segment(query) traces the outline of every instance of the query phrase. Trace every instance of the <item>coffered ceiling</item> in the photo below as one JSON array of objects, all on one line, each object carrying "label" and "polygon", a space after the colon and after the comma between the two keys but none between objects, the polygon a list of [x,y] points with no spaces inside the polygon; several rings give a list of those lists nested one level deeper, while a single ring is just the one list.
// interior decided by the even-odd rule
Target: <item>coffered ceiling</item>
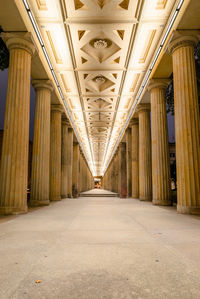
[{"label": "coffered ceiling", "polygon": [[28,0],[29,4],[33,13],[53,66],[78,134],[85,150],[88,162],[95,176],[103,174],[106,164],[125,123],[149,64],[170,14],[177,0],[45,0]]}]

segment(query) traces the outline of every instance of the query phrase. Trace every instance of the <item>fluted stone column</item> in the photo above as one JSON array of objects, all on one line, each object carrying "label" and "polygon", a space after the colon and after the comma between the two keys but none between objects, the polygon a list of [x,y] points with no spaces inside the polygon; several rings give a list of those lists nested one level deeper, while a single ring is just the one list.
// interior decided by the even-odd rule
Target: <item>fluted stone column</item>
[{"label": "fluted stone column", "polygon": [[[79,154],[80,156],[79,148],[79,144],[76,142],[74,142],[73,145],[73,162],[72,179],[72,190],[73,198],[77,198],[79,195]],[[87,183],[87,172],[86,174],[86,185]]]},{"label": "fluted stone column", "polygon": [[86,191],[86,186],[85,173],[85,166],[86,168],[85,163],[85,158],[83,155],[83,167],[82,174],[83,172],[82,181],[83,187],[83,191]]},{"label": "fluted stone column", "polygon": [[113,161],[113,192],[116,192],[116,154],[114,154]]},{"label": "fluted stone column", "polygon": [[172,53],[173,65],[174,91],[175,124],[176,142],[176,154],[177,176],[177,192],[178,200],[177,211],[180,213],[195,214],[200,214],[200,124],[196,75],[194,55],[194,46],[197,42],[197,38],[195,36],[191,36],[192,31],[187,32],[186,30],[176,32],[170,45],[170,49]]},{"label": "fluted stone column", "polygon": [[67,164],[68,154],[67,152],[68,148],[68,132],[69,122],[66,116],[64,114],[62,117],[62,126],[61,133],[62,137],[61,150],[61,198],[67,198],[68,196],[68,162]]},{"label": "fluted stone column", "polygon": [[111,163],[109,166],[109,190],[110,192],[112,188],[111,187],[112,183],[111,170]]},{"label": "fluted stone column", "polygon": [[32,83],[36,91],[36,104],[35,109],[34,132],[32,162],[31,187],[31,200],[30,202],[32,206],[49,205],[49,173],[50,151],[50,115],[51,97],[51,93],[53,89],[52,84],[50,80],[33,80]]},{"label": "fluted stone column", "polygon": [[153,204],[158,205],[171,205],[171,198],[170,175],[169,147],[168,136],[168,131],[167,116],[166,107],[165,92],[167,87],[169,83],[169,79],[154,79],[151,80],[148,88],[151,94],[151,121],[152,143],[152,175],[153,197]]},{"label": "fluted stone column", "polygon": [[119,169],[118,164],[118,150],[116,150],[115,155],[115,193],[118,193],[118,173]]},{"label": "fluted stone column", "polygon": [[119,197],[119,172],[120,170],[119,161],[120,163],[119,158],[119,146],[116,151],[116,192],[118,195]]},{"label": "fluted stone column", "polygon": [[152,172],[151,151],[151,141],[150,120],[150,105],[148,104],[140,104],[137,110],[138,111],[139,119],[139,196],[140,200],[145,201],[151,201],[152,199]]},{"label": "fluted stone column", "polygon": [[129,126],[126,131],[126,161],[127,167],[126,165],[127,171],[127,196],[130,197],[131,197],[132,193],[132,160],[131,156],[132,152],[131,147],[131,140],[132,136],[131,133],[131,129]]},{"label": "fluted stone column", "polygon": [[62,106],[58,104],[59,105],[52,105],[51,108],[51,121],[50,142],[50,200],[53,201],[57,201],[61,200],[61,117],[63,110]]},{"label": "fluted stone column", "polygon": [[104,173],[103,182],[103,189],[106,190],[107,188],[107,175],[108,174]]},{"label": "fluted stone column", "polygon": [[132,198],[139,198],[139,123],[138,118],[133,118],[131,121],[130,126],[131,124],[132,138]]},{"label": "fluted stone column", "polygon": [[4,128],[0,173],[0,214],[17,214],[27,212],[27,194],[28,172],[28,158],[29,136],[29,118],[30,96],[31,57],[36,49],[33,44],[29,33],[2,33],[2,36],[10,52],[9,70],[8,83],[6,104]]},{"label": "fluted stone column", "polygon": [[83,160],[82,153],[80,150],[80,165],[79,180],[79,188],[80,192],[83,192]]},{"label": "fluted stone column", "polygon": [[119,183],[119,197],[122,198],[126,198],[127,196],[127,177],[126,160],[126,144],[125,142],[121,142],[119,145],[119,177],[118,175]]},{"label": "fluted stone column", "polygon": [[114,176],[113,167],[113,158],[110,165],[111,165],[111,175],[110,173],[111,179],[111,190],[109,190],[113,192]]},{"label": "fluted stone column", "polygon": [[87,165],[86,172],[86,185],[87,187],[86,187],[88,191],[88,166]]},{"label": "fluted stone column", "polygon": [[73,130],[70,126],[68,129],[68,139],[67,156],[67,160],[68,178],[68,185],[67,183],[68,189],[68,197],[71,198],[72,196],[72,176],[73,160]]}]

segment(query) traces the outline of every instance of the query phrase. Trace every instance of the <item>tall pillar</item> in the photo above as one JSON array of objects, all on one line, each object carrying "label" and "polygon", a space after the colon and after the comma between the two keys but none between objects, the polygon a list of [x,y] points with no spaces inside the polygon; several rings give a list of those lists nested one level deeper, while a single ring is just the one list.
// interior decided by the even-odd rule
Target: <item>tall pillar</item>
[{"label": "tall pillar", "polygon": [[34,131],[32,162],[31,187],[31,200],[30,202],[32,206],[49,205],[49,172],[50,150],[50,117],[51,97],[51,93],[53,89],[51,81],[47,80],[33,80],[32,83],[36,91],[36,104],[35,108]]},{"label": "tall pillar", "polygon": [[109,180],[109,168],[108,166],[106,173],[107,171],[107,190],[109,190],[109,183],[110,185]]},{"label": "tall pillar", "polygon": [[113,160],[113,192],[116,192],[116,156],[114,153]]},{"label": "tall pillar", "polygon": [[112,182],[111,177],[111,165],[110,163],[108,170],[108,190],[111,191],[111,186]]},{"label": "tall pillar", "polygon": [[106,182],[107,177],[106,173],[104,173],[103,180],[103,185],[102,186],[105,191],[107,188],[107,180]]},{"label": "tall pillar", "polygon": [[127,196],[127,182],[126,159],[126,144],[125,142],[121,142],[119,145],[119,197],[122,198],[126,198]]},{"label": "tall pillar", "polygon": [[132,160],[131,156],[132,152],[131,147],[131,140],[132,136],[131,133],[131,129],[129,126],[126,131],[126,161],[127,167],[126,165],[127,171],[127,197],[131,197],[132,193]]},{"label": "tall pillar", "polygon": [[86,166],[85,157],[83,157],[83,191],[86,191],[86,174],[85,176]]},{"label": "tall pillar", "polygon": [[80,165],[79,180],[79,188],[80,192],[83,192],[83,160],[82,153],[80,150]]},{"label": "tall pillar", "polygon": [[150,120],[150,105],[148,104],[140,104],[137,110],[138,111],[139,119],[139,196],[140,200],[145,201],[151,201],[152,199],[152,172],[151,151],[151,141]]},{"label": "tall pillar", "polygon": [[70,126],[68,129],[68,138],[67,155],[67,162],[68,176],[67,174],[68,180],[68,184],[67,182],[68,190],[68,195],[67,197],[71,198],[72,196],[72,176],[73,160],[73,130]]},{"label": "tall pillar", "polygon": [[6,104],[4,128],[0,173],[0,214],[17,214],[27,212],[27,193],[28,171],[28,158],[29,136],[29,117],[30,95],[31,57],[36,49],[33,44],[29,33],[2,33],[2,36],[10,52],[9,70],[8,83]]},{"label": "tall pillar", "polygon": [[139,198],[139,123],[138,118],[133,118],[131,121],[130,126],[131,124],[132,138],[132,198],[136,198],[135,199]]},{"label": "tall pillar", "polygon": [[149,90],[151,94],[151,120],[152,142],[152,176],[153,198],[153,204],[158,205],[171,205],[171,198],[170,175],[169,147],[168,135],[168,131],[167,116],[166,108],[165,91],[169,83],[169,79],[154,79],[150,81]]},{"label": "tall pillar", "polygon": [[[74,142],[73,145],[73,162],[72,179],[72,190],[73,198],[77,198],[79,195],[79,159],[80,155],[79,148],[79,144],[76,142]],[[87,177],[87,172],[86,175]]]},{"label": "tall pillar", "polygon": [[59,105],[52,105],[51,108],[51,121],[50,142],[50,200],[52,201],[56,201],[61,200],[61,115],[63,111],[63,110],[62,106],[58,104]]},{"label": "tall pillar", "polygon": [[200,122],[198,101],[197,84],[194,55],[194,46],[197,42],[197,38],[195,36],[191,36],[192,31],[187,32],[184,30],[176,32],[170,45],[170,49],[172,53],[173,65],[174,91],[175,124],[176,142],[176,154],[177,176],[177,186],[178,184],[177,193],[178,201],[177,210],[179,213],[194,214],[200,214]]},{"label": "tall pillar", "polygon": [[118,195],[118,197],[120,193],[119,182],[119,176],[120,168],[119,161],[120,163],[119,158],[119,146],[116,151],[116,192]]},{"label": "tall pillar", "polygon": [[67,152],[68,148],[68,132],[69,122],[65,115],[63,115],[62,118],[62,123],[61,136],[62,140],[61,145],[61,198],[67,198],[68,196],[68,162],[67,164],[68,154]]}]

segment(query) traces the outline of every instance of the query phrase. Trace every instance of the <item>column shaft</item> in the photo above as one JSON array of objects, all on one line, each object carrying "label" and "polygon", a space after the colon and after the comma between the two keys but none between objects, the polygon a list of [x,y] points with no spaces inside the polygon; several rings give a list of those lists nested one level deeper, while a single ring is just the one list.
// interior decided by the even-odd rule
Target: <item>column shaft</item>
[{"label": "column shaft", "polygon": [[[72,193],[74,198],[77,198],[79,195],[79,158],[80,156],[79,145],[78,143],[74,143],[73,146],[73,162],[72,179]],[[86,174],[86,188],[87,186],[87,172]]]},{"label": "column shaft", "polygon": [[69,124],[67,119],[64,115],[62,118],[62,136],[61,155],[61,198],[67,198],[68,196],[68,162],[67,164],[68,155],[67,151],[68,147],[68,128]]},{"label": "column shaft", "polygon": [[200,124],[196,74],[194,56],[194,45],[197,41],[194,37],[188,36],[175,36],[175,40],[171,43],[173,63],[174,87],[175,126],[176,140],[176,155],[178,195],[178,200],[177,211],[181,213],[195,214],[200,213]]},{"label": "column shaft", "polygon": [[67,182],[68,190],[68,197],[71,198],[72,196],[72,176],[73,160],[73,132],[72,128],[68,128],[68,139],[67,156],[67,162],[68,176],[67,174],[68,180],[68,184]]},{"label": "column shaft", "polygon": [[127,196],[127,179],[126,158],[126,144],[125,142],[121,142],[119,145],[119,197],[124,198],[128,197]]},{"label": "column shaft", "polygon": [[138,118],[137,120],[136,118],[132,120],[132,198],[139,198],[139,125]]},{"label": "column shaft", "polygon": [[151,201],[152,199],[152,175],[151,154],[151,142],[150,121],[150,116],[149,109],[150,109],[149,105],[144,104],[139,107],[138,111],[139,117],[139,196],[140,200],[147,201]]},{"label": "column shaft", "polygon": [[152,166],[153,200],[153,204],[162,205],[171,205],[170,175],[169,147],[168,136],[168,129],[166,108],[165,95],[165,89],[168,85],[166,80],[159,80],[150,81],[149,89],[151,93],[151,118],[152,140]]},{"label": "column shaft", "polygon": [[30,96],[30,84],[31,62],[31,56],[34,52],[34,48],[30,41],[25,40],[27,34],[21,34],[19,37],[14,34],[2,34],[10,51],[10,57],[8,83],[6,105],[4,127],[1,164],[0,171],[0,214],[15,214],[27,212],[27,194],[28,172],[28,158],[29,136],[29,118]]},{"label": "column shaft", "polygon": [[50,150],[50,109],[51,95],[52,87],[50,81],[46,80],[33,80],[32,83],[35,88],[36,92],[35,120],[34,121],[34,134],[33,145],[32,164],[31,187],[31,206],[45,205],[49,205],[49,172]]},{"label": "column shaft", "polygon": [[61,200],[61,117],[62,109],[60,105],[52,105],[51,118],[51,125],[50,146],[50,200],[52,201],[56,201]]},{"label": "column shaft", "polygon": [[131,197],[132,193],[132,160],[131,156],[132,152],[131,147],[131,137],[132,139],[131,132],[131,128],[127,128],[126,133],[126,153],[127,175],[127,196],[130,197]]}]

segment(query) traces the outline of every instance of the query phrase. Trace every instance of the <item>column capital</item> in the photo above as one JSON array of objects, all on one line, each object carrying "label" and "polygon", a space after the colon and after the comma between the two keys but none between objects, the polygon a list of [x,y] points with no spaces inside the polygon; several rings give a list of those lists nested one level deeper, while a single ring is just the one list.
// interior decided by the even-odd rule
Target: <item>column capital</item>
[{"label": "column capital", "polygon": [[135,117],[134,117],[130,120],[129,125],[129,127],[133,127],[131,126],[135,125],[139,123],[139,119]]},{"label": "column capital", "polygon": [[137,109],[137,111],[138,113],[143,112],[150,112],[151,108],[150,104],[144,103],[146,104],[139,104],[136,109]]},{"label": "column capital", "polygon": [[171,81],[170,79],[164,78],[158,78],[154,79],[151,79],[149,82],[148,87],[148,89],[149,93],[152,89],[156,88],[163,89],[165,90],[168,86]]},{"label": "column capital", "polygon": [[51,107],[51,112],[58,112],[62,113],[63,112],[63,108],[62,105],[58,104],[52,104]]},{"label": "column capital", "polygon": [[62,114],[62,118],[61,121],[62,119],[62,124],[68,126],[70,126],[69,120],[68,119],[65,114],[65,113]]},{"label": "column capital", "polygon": [[124,146],[126,143],[126,142],[121,141],[119,144],[119,148]]},{"label": "column capital", "polygon": [[31,82],[33,86],[36,91],[44,89],[47,89],[51,91],[52,93],[53,89],[53,85],[51,80],[41,79],[33,79]]},{"label": "column capital", "polygon": [[6,44],[6,45],[9,50],[16,49],[22,49],[28,52],[32,57],[35,52],[36,48],[32,36],[30,32],[2,32],[1,34],[2,38]]},{"label": "column capital", "polygon": [[170,43],[168,44],[168,48],[169,52],[173,53],[176,50],[181,47],[188,46],[194,47],[198,42],[199,40],[198,36],[200,35],[200,30],[175,30],[173,34]]}]

